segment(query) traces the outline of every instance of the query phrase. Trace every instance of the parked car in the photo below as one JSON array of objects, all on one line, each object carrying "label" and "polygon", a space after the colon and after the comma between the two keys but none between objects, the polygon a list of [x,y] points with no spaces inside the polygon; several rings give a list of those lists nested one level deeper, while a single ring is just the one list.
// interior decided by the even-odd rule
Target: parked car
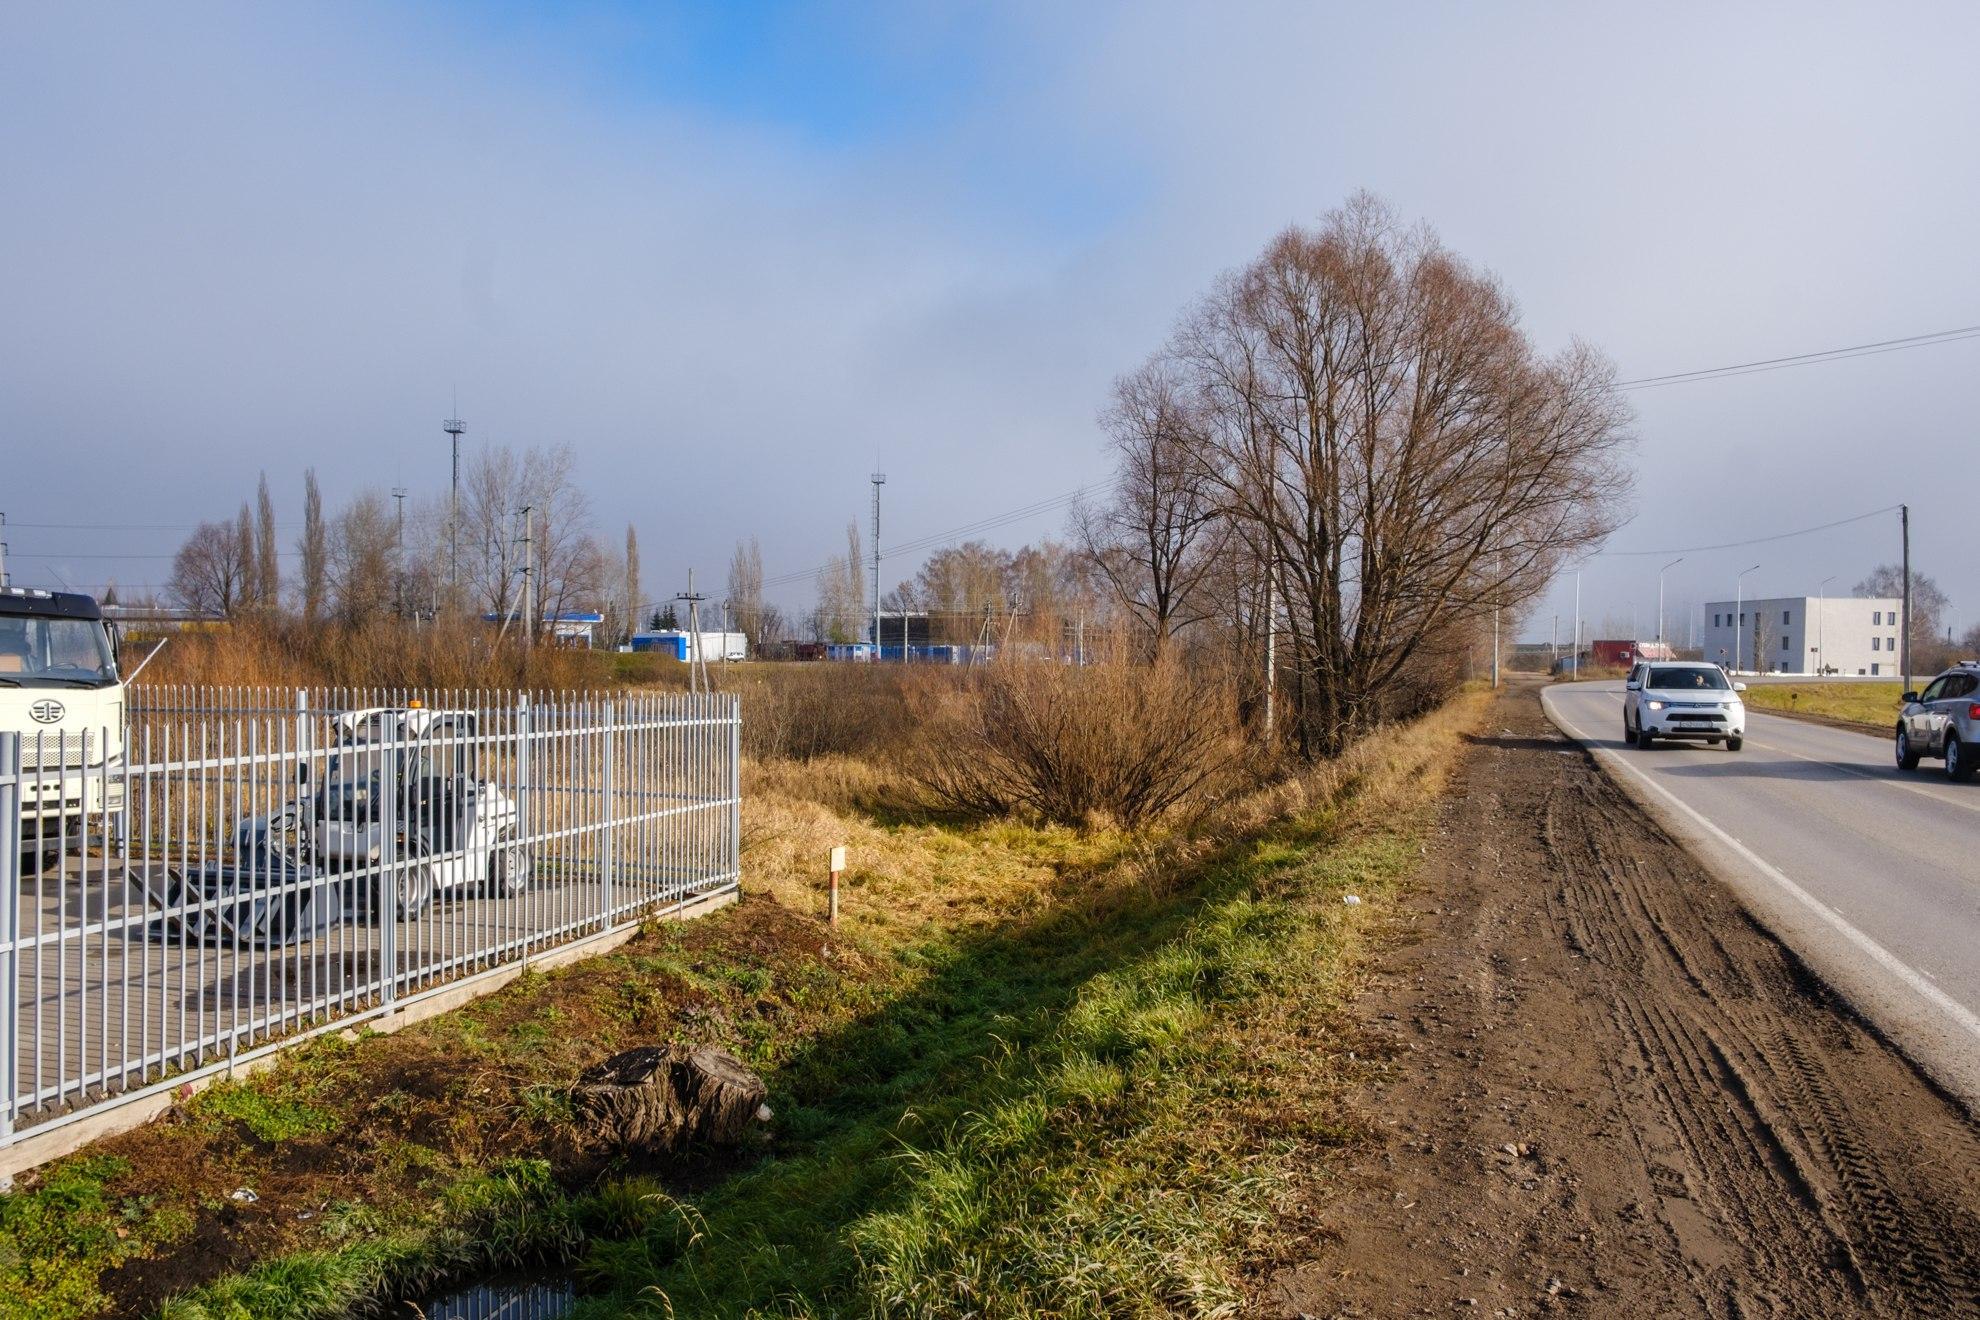
[{"label": "parked car", "polygon": [[1746,685],[1731,681],[1720,666],[1705,662],[1638,662],[1625,682],[1624,741],[1647,750],[1659,739],[1700,741],[1738,751],[1743,747],[1745,709],[1738,695]]},{"label": "parked car", "polygon": [[1923,756],[1942,757],[1946,777],[1956,782],[1969,781],[1980,768],[1980,661],[1968,660],[1942,673],[1921,692],[1905,692],[1894,739],[1896,763],[1901,770],[1914,770]]}]

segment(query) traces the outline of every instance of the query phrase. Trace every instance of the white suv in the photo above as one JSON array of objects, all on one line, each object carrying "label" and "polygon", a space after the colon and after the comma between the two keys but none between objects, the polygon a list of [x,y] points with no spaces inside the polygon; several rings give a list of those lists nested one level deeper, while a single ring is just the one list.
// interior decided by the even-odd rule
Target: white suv
[{"label": "white suv", "polygon": [[1743,748],[1745,707],[1737,694],[1745,690],[1745,684],[1732,682],[1718,665],[1704,662],[1638,662],[1626,681],[1624,712],[1624,741],[1647,750],[1659,739],[1702,741],[1716,745],[1722,742],[1733,752]]}]

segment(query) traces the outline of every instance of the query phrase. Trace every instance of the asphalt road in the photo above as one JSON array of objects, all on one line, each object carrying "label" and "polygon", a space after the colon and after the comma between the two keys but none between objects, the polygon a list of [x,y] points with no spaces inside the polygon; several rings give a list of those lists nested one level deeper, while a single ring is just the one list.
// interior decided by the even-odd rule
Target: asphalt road
[{"label": "asphalt road", "polygon": [[1737,886],[1758,917],[1930,1073],[1980,1112],[1980,783],[1949,784],[1931,759],[1907,775],[1893,766],[1889,740],[1749,710],[1744,750],[1660,742],[1646,753],[1621,742],[1622,688],[1620,681],[1553,685],[1542,694],[1551,717],[1723,876]]}]

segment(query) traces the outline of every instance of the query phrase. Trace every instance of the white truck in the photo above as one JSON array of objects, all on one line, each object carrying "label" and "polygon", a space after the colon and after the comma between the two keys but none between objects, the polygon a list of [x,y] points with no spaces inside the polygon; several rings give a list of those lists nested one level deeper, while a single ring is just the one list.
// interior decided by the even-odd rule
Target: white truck
[{"label": "white truck", "polygon": [[0,591],[0,731],[21,735],[21,850],[46,856],[82,845],[90,819],[119,814],[123,807],[124,685],[117,668],[116,647],[96,599],[83,594],[4,586]]}]

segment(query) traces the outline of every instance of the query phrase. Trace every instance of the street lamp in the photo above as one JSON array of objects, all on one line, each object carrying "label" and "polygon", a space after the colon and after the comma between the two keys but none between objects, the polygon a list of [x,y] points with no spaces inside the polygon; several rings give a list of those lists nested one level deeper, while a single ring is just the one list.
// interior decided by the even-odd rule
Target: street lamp
[{"label": "street lamp", "polygon": [[1683,556],[1671,561],[1659,569],[1658,598],[1658,617],[1657,640],[1661,648],[1665,641],[1664,621],[1665,617],[1664,608],[1664,575],[1668,569],[1684,562]]},{"label": "street lamp", "polygon": [[1827,667],[1825,644],[1826,586],[1835,580],[1835,576],[1831,575],[1818,584],[1817,601],[1818,616],[1817,675],[1823,676]]},{"label": "street lamp", "polygon": [[1756,564],[1740,572],[1736,577],[1736,603],[1734,632],[1733,673],[1740,673],[1740,656],[1741,634],[1744,628],[1743,603],[1743,577],[1748,573],[1758,570],[1762,565]]}]

